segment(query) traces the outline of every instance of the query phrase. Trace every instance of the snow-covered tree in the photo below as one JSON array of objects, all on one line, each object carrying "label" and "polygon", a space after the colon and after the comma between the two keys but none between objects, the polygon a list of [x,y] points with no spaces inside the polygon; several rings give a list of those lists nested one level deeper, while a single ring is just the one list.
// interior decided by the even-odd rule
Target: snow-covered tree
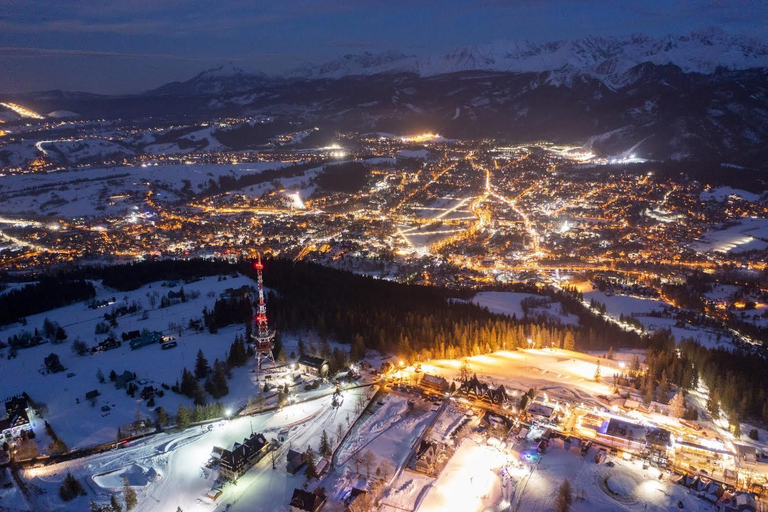
[{"label": "snow-covered tree", "polygon": [[669,404],[672,412],[673,416],[677,418],[682,418],[685,413],[685,400],[682,389],[672,398]]}]

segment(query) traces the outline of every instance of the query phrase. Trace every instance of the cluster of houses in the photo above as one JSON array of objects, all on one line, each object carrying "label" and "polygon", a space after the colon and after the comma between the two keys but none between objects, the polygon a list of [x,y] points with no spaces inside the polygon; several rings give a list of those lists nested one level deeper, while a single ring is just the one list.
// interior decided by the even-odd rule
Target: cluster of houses
[{"label": "cluster of houses", "polygon": [[475,376],[460,385],[458,393],[474,400],[484,401],[492,405],[496,405],[500,406],[504,404],[509,400],[509,396],[503,385],[494,388],[490,385],[481,381]]},{"label": "cluster of houses", "polygon": [[720,504],[720,509],[724,512],[757,512],[757,502],[754,495],[746,492],[741,492],[729,493],[725,487],[720,483],[709,478],[698,475],[694,476],[686,475],[681,475],[676,477],[675,483],[683,486],[689,489],[699,497],[713,504]]}]

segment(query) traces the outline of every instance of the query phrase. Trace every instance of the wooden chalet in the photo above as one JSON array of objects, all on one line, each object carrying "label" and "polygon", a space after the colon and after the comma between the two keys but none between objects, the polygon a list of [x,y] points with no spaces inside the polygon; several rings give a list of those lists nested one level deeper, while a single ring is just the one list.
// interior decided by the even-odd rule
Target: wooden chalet
[{"label": "wooden chalet", "polygon": [[290,503],[291,512],[317,512],[322,507],[326,500],[325,492],[323,488],[318,488],[311,492],[306,491],[302,489],[296,488],[293,493]]},{"label": "wooden chalet", "polygon": [[232,450],[223,450],[220,461],[220,476],[226,480],[235,481],[267,454],[269,442],[266,439],[263,434],[257,433],[240,443],[235,443]]}]

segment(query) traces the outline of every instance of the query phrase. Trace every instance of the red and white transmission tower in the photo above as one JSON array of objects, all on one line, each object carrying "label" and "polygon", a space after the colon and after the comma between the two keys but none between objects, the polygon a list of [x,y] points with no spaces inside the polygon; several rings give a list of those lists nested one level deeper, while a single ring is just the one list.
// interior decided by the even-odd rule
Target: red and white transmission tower
[{"label": "red and white transmission tower", "polygon": [[255,320],[257,324],[257,332],[253,337],[256,346],[255,365],[255,369],[258,377],[261,373],[262,363],[271,361],[274,368],[275,362],[273,354],[275,331],[269,330],[266,312],[266,306],[264,298],[262,273],[263,267],[260,253],[257,253],[257,261],[253,264],[257,272],[258,291],[259,299]]}]

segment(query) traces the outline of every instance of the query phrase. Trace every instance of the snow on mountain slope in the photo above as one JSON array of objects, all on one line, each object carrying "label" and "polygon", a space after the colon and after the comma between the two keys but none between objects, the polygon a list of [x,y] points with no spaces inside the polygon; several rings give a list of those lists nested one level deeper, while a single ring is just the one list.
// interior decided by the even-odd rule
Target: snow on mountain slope
[{"label": "snow on mountain slope", "polygon": [[202,95],[219,95],[225,93],[243,93],[251,90],[267,79],[267,75],[260,73],[248,73],[228,62],[202,72],[186,82],[174,82],[166,84],[145,94],[178,95],[187,95],[191,94]]},{"label": "snow on mountain slope", "polygon": [[652,37],[642,34],[618,37],[590,37],[539,44],[526,41],[500,41],[490,44],[462,47],[441,55],[431,55],[421,58],[391,51],[380,55],[349,55],[315,66],[306,65],[291,72],[288,76],[311,78],[336,78],[349,75],[366,75],[396,71],[417,73],[424,77],[473,70],[512,72],[538,72],[557,71],[566,75],[564,82],[572,80],[574,76],[583,75],[599,78],[611,86],[626,85],[630,69],[644,62],[660,65],[673,64],[688,72],[711,74],[719,67],[735,70],[768,66],[768,45],[754,38],[730,35],[719,29],[711,28],[684,35],[669,35],[661,37]]},{"label": "snow on mountain slope", "polygon": [[293,78],[330,78],[335,79],[350,75],[371,74],[393,72],[408,72],[419,73],[420,65],[419,59],[414,55],[410,55],[392,50],[381,54],[374,55],[368,52],[359,55],[348,54],[319,65],[308,63],[289,72],[287,76]]}]

